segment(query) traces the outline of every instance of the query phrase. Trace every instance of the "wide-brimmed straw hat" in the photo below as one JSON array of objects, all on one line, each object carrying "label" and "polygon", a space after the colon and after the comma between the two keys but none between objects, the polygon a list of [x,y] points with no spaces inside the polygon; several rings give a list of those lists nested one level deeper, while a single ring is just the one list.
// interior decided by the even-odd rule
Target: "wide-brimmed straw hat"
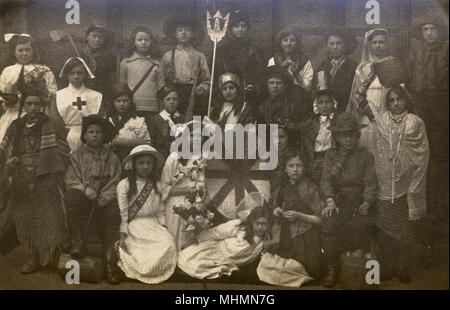
[{"label": "wide-brimmed straw hat", "polygon": [[111,142],[114,138],[116,134],[116,130],[113,124],[107,120],[97,115],[88,115],[90,116],[83,117],[82,120],[82,130],[80,139],[84,144],[86,141],[84,136],[89,125],[95,124],[99,125],[102,128],[104,137],[103,144],[105,144]]},{"label": "wide-brimmed straw hat", "polygon": [[152,155],[156,160],[156,167],[158,172],[161,169],[164,164],[164,160],[162,154],[159,152],[153,147],[149,145],[143,144],[145,145],[140,145],[133,148],[130,153],[123,161],[123,165],[125,168],[125,170],[131,170],[132,168],[132,160],[136,157],[142,155]]},{"label": "wide-brimmed straw hat", "polygon": [[336,120],[336,122],[334,126],[328,127],[328,129],[332,131],[339,132],[356,131],[361,129],[367,127],[367,125],[361,124],[359,124],[354,114],[350,112],[344,112],[340,114],[339,114]]}]

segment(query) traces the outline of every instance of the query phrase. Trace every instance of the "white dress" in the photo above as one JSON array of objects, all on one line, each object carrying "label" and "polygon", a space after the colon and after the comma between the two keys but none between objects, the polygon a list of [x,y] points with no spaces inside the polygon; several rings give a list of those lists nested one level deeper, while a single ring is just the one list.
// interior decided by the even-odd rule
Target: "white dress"
[{"label": "white dress", "polygon": [[[118,265],[123,271],[128,278],[136,279],[147,284],[153,284],[160,283],[171,277],[175,270],[177,262],[177,253],[175,243],[173,237],[163,225],[165,225],[164,209],[160,202],[159,194],[153,189],[146,201],[133,220],[128,223],[128,209],[131,204],[138,196],[138,194],[128,199],[127,194],[129,190],[129,184],[128,179],[124,179],[117,185],[117,194],[121,217],[121,221],[120,232],[127,233],[127,237],[124,242],[125,247],[119,247],[119,258]],[[145,180],[137,178],[137,192],[140,193],[145,185]]]},{"label": "white dress", "polygon": [[203,178],[204,182],[204,172],[206,165],[206,161],[191,156],[191,158],[184,167],[176,158],[176,153],[172,153],[168,157],[162,171],[161,182],[161,200],[164,204],[165,208],[168,229],[174,238],[178,249],[181,250],[183,246],[188,240],[188,233],[185,231],[186,221],[173,211],[173,207],[179,203],[183,202],[185,199],[185,195],[173,196],[169,197],[169,193],[173,186],[183,187],[187,187],[196,183],[196,180],[191,179],[190,173],[194,167],[194,162],[200,163],[203,168],[198,174],[198,178]]},{"label": "white dress", "polygon": [[69,130],[67,138],[71,151],[74,151],[80,147],[82,143],[80,139],[82,126],[82,118],[99,112],[102,100],[102,94],[88,88],[83,85],[79,90],[69,84],[69,86],[56,92],[56,102],[57,110],[63,121],[67,129]]},{"label": "white dress", "polygon": [[241,226],[241,221],[239,219],[229,221],[225,223],[201,232],[198,237],[199,243],[190,246],[178,253],[178,267],[192,277],[199,279],[211,279],[218,278],[223,275],[231,275],[232,272],[237,270],[242,266],[252,262],[260,255],[264,243],[260,240],[256,240],[255,244],[249,244],[245,237],[245,232]]},{"label": "white dress", "polygon": [[[47,66],[38,64],[29,64],[24,66],[24,74],[25,84],[30,79],[39,75],[42,74],[46,82],[46,86],[50,95],[54,95],[57,90],[57,85],[53,73]],[[14,85],[17,81],[22,68],[21,64],[16,63],[16,64],[5,68],[0,75],[0,91],[4,93],[15,93],[19,90]],[[18,115],[19,107],[18,103],[14,105],[5,105],[4,108],[5,112],[0,119],[0,141],[2,141],[7,129],[13,120],[17,119]]]}]

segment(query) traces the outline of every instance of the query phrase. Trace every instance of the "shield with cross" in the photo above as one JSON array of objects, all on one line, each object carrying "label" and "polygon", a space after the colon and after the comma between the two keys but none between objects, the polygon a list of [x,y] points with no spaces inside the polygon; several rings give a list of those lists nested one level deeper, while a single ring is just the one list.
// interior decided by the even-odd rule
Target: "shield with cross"
[{"label": "shield with cross", "polygon": [[270,193],[270,186],[269,181],[271,170],[264,170],[260,169],[261,160],[239,159],[228,160],[216,159],[212,159],[207,162],[206,175],[207,182],[206,183],[208,192],[214,204],[220,213],[228,218],[233,219],[237,218],[235,209],[239,202],[244,198],[245,192],[249,193],[257,191],[263,194],[264,198],[268,201]]}]

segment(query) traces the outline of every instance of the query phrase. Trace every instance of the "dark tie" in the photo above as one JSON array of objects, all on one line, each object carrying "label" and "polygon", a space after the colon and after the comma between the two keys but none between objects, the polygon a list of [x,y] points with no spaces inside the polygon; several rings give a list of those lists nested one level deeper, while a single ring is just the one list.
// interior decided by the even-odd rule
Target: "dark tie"
[{"label": "dark tie", "polygon": [[170,119],[175,123],[177,123],[177,120],[175,114],[170,114]]}]

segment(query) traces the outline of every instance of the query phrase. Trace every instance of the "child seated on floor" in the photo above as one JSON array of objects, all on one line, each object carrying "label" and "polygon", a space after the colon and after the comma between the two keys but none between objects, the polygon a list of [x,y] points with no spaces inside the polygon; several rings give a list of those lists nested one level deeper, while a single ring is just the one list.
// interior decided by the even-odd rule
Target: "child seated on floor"
[{"label": "child seated on floor", "polygon": [[321,251],[318,225],[321,223],[321,215],[323,203],[318,187],[304,176],[305,168],[298,151],[288,151],[284,160],[285,174],[288,181],[285,185],[281,186],[274,192],[272,202],[273,214],[276,218],[272,231],[273,238],[267,252],[262,257],[257,270],[258,276],[261,281],[274,285],[296,287],[319,276],[321,267],[320,260]]},{"label": "child seated on floor", "polygon": [[184,272],[190,276],[199,279],[215,279],[225,275],[230,276],[233,272],[238,270],[243,266],[250,264],[258,258],[263,248],[263,243],[269,239],[269,234],[272,215],[270,210],[264,206],[264,199],[257,191],[246,196],[237,207],[237,213],[240,219],[235,219],[203,231],[197,236],[198,244],[191,245],[178,253],[178,267]]}]

